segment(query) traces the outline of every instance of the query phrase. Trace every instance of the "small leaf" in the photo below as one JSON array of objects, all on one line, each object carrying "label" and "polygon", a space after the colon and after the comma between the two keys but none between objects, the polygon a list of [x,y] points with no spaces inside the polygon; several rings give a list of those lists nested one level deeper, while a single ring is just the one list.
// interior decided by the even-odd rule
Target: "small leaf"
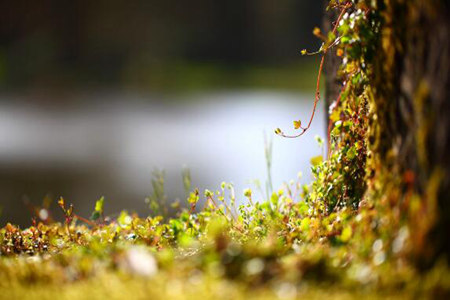
[{"label": "small leaf", "polygon": [[356,148],[355,147],[351,147],[347,152],[346,155],[347,159],[351,160],[355,158],[357,154]]},{"label": "small leaf", "polygon": [[321,29],[319,27],[315,27],[313,31],[313,33],[315,36],[320,37],[321,35]]},{"label": "small leaf", "polygon": [[63,197],[60,197],[58,201],[58,205],[63,208],[64,208],[65,204]]},{"label": "small leaf", "polygon": [[299,120],[295,120],[294,122],[293,120],[294,127],[295,129],[299,129],[301,126],[301,121]]},{"label": "small leaf", "polygon": [[95,221],[96,220],[100,218],[100,213],[96,211],[94,211],[91,216],[90,219]]},{"label": "small leaf", "polygon": [[104,198],[103,196],[98,200],[96,201],[95,206],[94,212],[92,214],[90,218],[93,220],[97,220],[98,219],[102,216],[103,212],[104,202]]},{"label": "small leaf", "polygon": [[334,42],[334,41],[336,38],[335,32],[334,34],[331,30],[328,34],[328,39],[330,43]]},{"label": "small leaf", "polygon": [[306,217],[307,218],[302,219],[300,226],[300,229],[303,231],[307,231],[309,230],[311,221],[310,218]]},{"label": "small leaf", "polygon": [[71,203],[70,205],[66,212],[67,217],[72,217],[73,210],[73,206]]},{"label": "small leaf", "polygon": [[120,215],[117,220],[120,225],[122,226],[126,226],[130,224],[131,224],[132,218],[128,215],[127,211],[122,211],[120,214]]},{"label": "small leaf", "polygon": [[104,198],[103,196],[98,200],[96,201],[95,208],[95,212],[99,212],[101,215],[103,212],[104,202]]},{"label": "small leaf", "polygon": [[322,163],[323,159],[322,155],[318,155],[320,156],[316,156],[312,158],[311,159],[310,161],[313,166],[315,167]]},{"label": "small leaf", "polygon": [[279,195],[275,192],[273,192],[270,199],[272,204],[276,206],[278,205],[279,199]]},{"label": "small leaf", "polygon": [[335,110],[330,114],[329,119],[333,122],[335,122],[339,120],[340,116],[340,112],[337,110]]},{"label": "small leaf", "polygon": [[191,204],[196,204],[199,200],[199,190],[197,189],[195,189],[194,192],[191,192],[189,198],[188,197],[188,202]]},{"label": "small leaf", "polygon": [[340,240],[344,242],[348,242],[352,236],[352,228],[349,226],[348,226],[344,228],[340,236]]},{"label": "small leaf", "polygon": [[314,137],[320,148],[321,147],[322,147],[324,143],[324,140],[318,135],[317,135]]},{"label": "small leaf", "polygon": [[347,36],[343,36],[340,41],[340,43],[345,44],[349,44],[351,40],[351,38]]},{"label": "small leaf", "polygon": [[207,189],[205,189],[204,194],[205,197],[208,198],[212,198],[214,195],[215,194],[211,191]]},{"label": "small leaf", "polygon": [[274,133],[278,135],[282,134],[282,132],[280,128],[276,128],[274,132],[276,132]]}]

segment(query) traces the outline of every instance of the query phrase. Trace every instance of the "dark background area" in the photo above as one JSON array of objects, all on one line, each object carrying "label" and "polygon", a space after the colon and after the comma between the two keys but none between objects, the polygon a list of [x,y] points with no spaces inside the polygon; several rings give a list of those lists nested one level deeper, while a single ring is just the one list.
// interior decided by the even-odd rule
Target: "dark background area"
[{"label": "dark background area", "polygon": [[[131,87],[149,90],[161,88],[162,76],[176,75],[180,68],[172,67],[188,64],[207,65],[231,74],[249,65],[265,65],[278,66],[298,62],[300,49],[317,47],[318,43],[311,33],[312,28],[320,23],[321,7],[317,1],[286,0],[282,1],[268,0],[237,0],[217,1],[205,0],[183,1],[167,0],[163,1],[147,0],[124,1],[112,0],[74,0],[68,1],[60,0],[20,1],[3,1],[0,5],[0,84],[2,89],[7,91],[28,88],[46,89],[83,88],[100,86]],[[170,84],[165,83],[162,88],[170,88]]]}]

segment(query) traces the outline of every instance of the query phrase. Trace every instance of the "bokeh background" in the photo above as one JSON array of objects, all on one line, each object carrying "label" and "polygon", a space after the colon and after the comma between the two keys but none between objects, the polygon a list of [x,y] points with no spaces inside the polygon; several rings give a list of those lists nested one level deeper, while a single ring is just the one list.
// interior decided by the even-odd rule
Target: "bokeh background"
[{"label": "bokeh background", "polygon": [[[193,187],[218,189],[222,181],[233,182],[239,199],[244,187],[254,187],[254,180],[260,180],[263,187],[267,178],[264,145],[272,141],[272,180],[275,188],[296,177],[299,171],[303,172],[303,183],[310,181],[309,158],[322,152],[314,140],[315,135],[325,136],[325,123],[321,107],[308,133],[300,139],[292,140],[273,136],[273,128],[291,129],[293,119],[307,120],[311,111],[319,58],[300,56],[301,48],[316,49],[321,45],[311,34],[313,27],[320,25],[322,10],[321,1],[301,0],[205,0],[179,1],[137,0],[133,1],[101,0],[94,1],[72,0],[1,1],[0,36],[0,203],[1,209],[0,226],[9,221],[29,226],[32,215],[26,202],[37,204],[63,196],[74,205],[77,213],[88,217],[97,198],[105,196],[105,213],[113,214],[125,208],[143,215],[150,213],[144,198],[152,193],[151,180],[155,168],[165,170],[165,189],[169,200],[183,199],[185,195],[181,173],[183,168],[189,168]],[[53,202],[55,217],[60,216]]]}]

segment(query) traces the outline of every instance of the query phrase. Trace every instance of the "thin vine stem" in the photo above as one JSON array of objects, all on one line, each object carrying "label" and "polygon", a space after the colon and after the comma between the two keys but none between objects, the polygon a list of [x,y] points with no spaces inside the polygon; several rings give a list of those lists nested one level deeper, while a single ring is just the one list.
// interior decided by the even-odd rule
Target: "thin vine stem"
[{"label": "thin vine stem", "polygon": [[[287,135],[280,131],[276,132],[279,135],[286,138],[297,138],[303,135],[310,127],[315,115],[317,105],[320,99],[320,82],[322,75],[325,59],[326,54],[329,49],[336,44],[336,40],[328,47],[326,47],[321,51],[322,55],[319,68],[318,75],[316,83],[316,90],[313,108],[307,127],[300,127],[299,129],[301,130],[298,134],[294,135]],[[336,21],[332,30],[332,33],[335,34],[341,20],[348,8],[350,8],[352,4],[348,3],[344,5]]]}]

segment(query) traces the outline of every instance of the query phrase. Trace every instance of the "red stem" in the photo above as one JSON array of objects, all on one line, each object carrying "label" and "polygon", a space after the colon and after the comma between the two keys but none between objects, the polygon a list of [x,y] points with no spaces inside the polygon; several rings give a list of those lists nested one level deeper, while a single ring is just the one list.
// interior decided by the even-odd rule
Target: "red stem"
[{"label": "red stem", "polygon": [[74,213],[73,216],[79,220],[85,223],[94,227],[98,225],[97,223],[96,225],[96,223],[89,220]]},{"label": "red stem", "polygon": [[[309,129],[312,122],[314,118],[316,109],[317,108],[317,104],[320,99],[320,81],[323,69],[325,58],[325,56],[328,50],[328,48],[324,48],[320,64],[317,80],[316,87],[316,91],[313,109],[307,126],[306,128],[301,127],[302,131],[299,134],[295,135],[286,135],[282,133],[280,135],[286,138],[296,138],[301,136]],[[337,19],[333,29],[332,31],[334,35],[335,34],[340,21],[348,8],[350,8],[352,4],[351,3],[347,3],[342,9]]]}]

